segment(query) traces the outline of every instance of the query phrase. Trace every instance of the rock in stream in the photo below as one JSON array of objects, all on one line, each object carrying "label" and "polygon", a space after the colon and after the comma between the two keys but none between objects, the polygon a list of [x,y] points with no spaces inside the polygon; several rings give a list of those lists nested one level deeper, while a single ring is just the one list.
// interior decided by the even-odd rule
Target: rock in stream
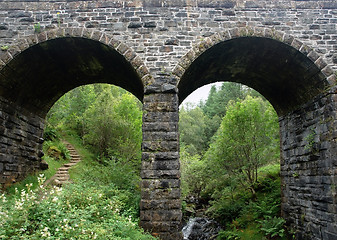
[{"label": "rock in stream", "polygon": [[184,240],[211,240],[216,239],[218,233],[221,229],[219,225],[216,221],[200,217],[195,217],[197,218],[191,218],[188,223],[184,226],[182,230],[184,238]]}]

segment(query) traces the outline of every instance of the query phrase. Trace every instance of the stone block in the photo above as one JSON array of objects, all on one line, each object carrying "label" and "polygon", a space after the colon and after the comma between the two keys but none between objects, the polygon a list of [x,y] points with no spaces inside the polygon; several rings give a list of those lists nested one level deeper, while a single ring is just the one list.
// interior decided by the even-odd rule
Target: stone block
[{"label": "stone block", "polygon": [[144,102],[143,107],[143,109],[149,112],[177,112],[179,107],[178,102]]},{"label": "stone block", "polygon": [[166,210],[175,209],[180,210],[181,208],[181,200],[179,199],[173,200],[175,199],[169,200],[148,200],[142,199],[140,203],[140,209],[143,210]]},{"label": "stone block", "polygon": [[4,166],[4,170],[14,172],[14,171],[18,171],[19,169],[19,165],[14,163],[15,164],[7,164]]},{"label": "stone block", "polygon": [[174,152],[179,150],[179,145],[178,141],[162,141],[158,140],[160,141],[143,141],[142,146],[142,150],[146,152]]},{"label": "stone block", "polygon": [[161,122],[163,123],[155,122],[149,122],[151,123],[145,122],[142,127],[144,132],[173,132],[178,131],[178,123],[176,122]]},{"label": "stone block", "polygon": [[[178,221],[169,221],[167,222],[143,222],[141,223],[141,227],[145,229],[151,229],[152,232],[179,232],[181,227],[181,223]],[[176,238],[175,240],[177,240]]]},{"label": "stone block", "polygon": [[144,152],[143,150],[142,156],[142,160],[145,161],[165,160],[178,160],[179,158],[179,152],[175,151],[176,152]]},{"label": "stone block", "polygon": [[163,222],[171,222],[171,221],[175,222],[179,222],[181,221],[181,217],[182,215],[181,210],[174,209],[172,210],[141,210],[140,213],[141,218],[140,216],[141,221]]},{"label": "stone block", "polygon": [[178,170],[141,170],[141,175],[142,179],[179,179],[180,177],[180,171]]},{"label": "stone block", "polygon": [[180,179],[143,179],[141,182],[141,187],[144,188],[156,189],[165,188],[179,188],[180,186]]},{"label": "stone block", "polygon": [[143,135],[143,141],[178,141],[179,139],[179,134],[176,132],[144,132]]},{"label": "stone block", "polygon": [[180,162],[177,160],[170,160],[168,161],[153,161],[155,162],[143,161],[142,164],[142,169],[147,170],[176,170],[180,169]]},{"label": "stone block", "polygon": [[143,122],[178,122],[179,120],[179,113],[177,112],[154,112],[150,111],[152,112],[144,112],[143,115]]},{"label": "stone block", "polygon": [[[155,93],[151,94],[146,94],[144,97],[144,102],[161,102],[174,103],[178,102],[178,95],[174,93],[164,93],[166,94],[160,93]],[[161,84],[167,83],[170,79],[165,77],[158,78],[156,78],[155,81],[160,83]]]}]

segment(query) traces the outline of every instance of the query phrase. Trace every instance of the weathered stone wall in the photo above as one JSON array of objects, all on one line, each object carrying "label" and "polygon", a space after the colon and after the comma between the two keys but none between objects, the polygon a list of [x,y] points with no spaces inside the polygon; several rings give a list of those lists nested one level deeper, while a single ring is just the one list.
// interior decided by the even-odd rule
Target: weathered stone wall
[{"label": "weathered stone wall", "polygon": [[336,103],[337,97],[334,89],[331,94],[319,96],[314,100],[304,106],[300,109],[280,118],[281,142],[281,162],[282,192],[282,214],[288,221],[291,227],[296,233],[296,239],[337,239],[337,216],[336,205],[337,201],[336,192],[337,175],[336,168],[337,164],[336,160],[337,150],[336,137]]},{"label": "weathered stone wall", "polygon": [[239,0],[213,1],[209,0],[199,1],[194,0],[178,1],[161,1],[157,0],[149,1],[142,0],[125,1],[8,1],[0,0],[0,46],[11,45],[14,40],[34,33],[34,24],[40,23],[41,31],[62,27],[66,28],[77,27],[93,28],[114,35],[115,39],[119,40],[134,50],[143,60],[155,76],[158,72],[169,71],[177,64],[180,57],[184,55],[191,47],[205,38],[225,29],[240,27],[268,27],[294,36],[315,49],[324,56],[324,60],[333,68],[337,70],[336,64],[337,60],[336,50],[337,42],[337,5],[335,1],[290,1],[262,0],[246,1]]},{"label": "weathered stone wall", "polygon": [[43,140],[42,138],[44,127],[44,120],[37,116],[26,111],[12,103],[0,97],[0,174],[0,182],[2,186],[10,185],[26,176],[29,173],[39,170],[41,158],[43,155],[41,142],[42,144]]}]

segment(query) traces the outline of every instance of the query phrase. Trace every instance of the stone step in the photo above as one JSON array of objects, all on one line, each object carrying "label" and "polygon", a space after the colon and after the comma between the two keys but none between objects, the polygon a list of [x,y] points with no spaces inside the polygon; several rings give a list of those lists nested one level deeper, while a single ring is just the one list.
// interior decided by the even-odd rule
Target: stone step
[{"label": "stone step", "polygon": [[68,176],[69,175],[68,172],[59,172],[61,173],[56,173],[55,176]]},{"label": "stone step", "polygon": [[71,167],[77,164],[75,163],[67,163],[62,166],[67,167]]},{"label": "stone step", "polygon": [[60,181],[65,181],[69,180],[69,176],[67,177],[57,177],[56,179]]},{"label": "stone step", "polygon": [[63,186],[61,185],[69,183],[71,182],[68,170],[82,160],[80,156],[76,150],[71,144],[67,143],[66,142],[66,146],[69,151],[71,159],[70,158],[70,162],[65,164],[61,167],[58,170],[54,176],[55,180],[54,178],[53,184],[59,186]]},{"label": "stone step", "polygon": [[81,159],[71,159],[70,162],[72,163],[73,162],[77,163],[81,161]]},{"label": "stone step", "polygon": [[64,167],[64,165],[60,168],[59,168],[57,172],[67,172],[68,170],[68,168],[66,167]]}]

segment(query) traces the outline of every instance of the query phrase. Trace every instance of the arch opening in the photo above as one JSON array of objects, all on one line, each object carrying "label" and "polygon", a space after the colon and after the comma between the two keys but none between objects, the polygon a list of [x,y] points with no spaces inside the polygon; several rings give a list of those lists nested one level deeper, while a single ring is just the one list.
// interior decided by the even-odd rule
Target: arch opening
[{"label": "arch opening", "polygon": [[[336,169],[332,159],[335,159],[335,152],[331,150],[335,148],[335,137],[329,133],[336,127],[334,122],[336,105],[334,84],[335,76],[318,55],[312,50],[314,57],[307,53],[303,53],[289,45],[273,39],[260,37],[239,37],[218,43],[199,55],[185,70],[178,84],[180,103],[194,90],[206,84],[221,81],[242,83],[254,89],[264,96],[273,106],[278,115],[280,130],[281,198],[281,215],[286,221],[286,225],[297,232],[295,237],[299,239],[315,237],[319,239],[323,236],[330,236],[330,230],[320,224],[326,221],[332,225],[334,221],[326,220],[319,213],[335,216],[333,208],[333,190],[334,175],[330,169]],[[183,61],[193,58],[188,56],[201,52],[202,46],[196,48],[187,55]],[[312,218],[303,217],[311,214],[318,222],[312,225]],[[316,180],[326,178],[330,182]],[[184,61],[179,66],[187,66]]]},{"label": "arch opening", "polygon": [[193,91],[203,85],[219,81],[231,81],[244,84],[256,90],[269,100],[280,115],[283,115],[295,109],[299,106],[307,102],[323,91],[328,84],[324,75],[320,70],[310,59],[300,52],[292,47],[279,41],[268,38],[256,37],[240,37],[230,40],[221,42],[213,46],[200,55],[187,69],[178,84],[180,103]]},{"label": "arch opening", "polygon": [[[189,211],[184,212],[183,219],[190,217],[190,221],[183,230],[185,237],[198,235],[201,239],[208,234],[202,231],[190,232],[186,230],[194,225],[193,213],[205,211],[224,226],[228,226],[232,222],[248,221],[250,225],[255,223],[256,219],[250,219],[239,211],[231,211],[233,205],[251,213],[255,211],[247,202],[248,198],[258,205],[264,201],[264,197],[268,196],[269,200],[272,199],[279,210],[281,188],[279,183],[280,163],[279,125],[277,115],[270,103],[257,92],[247,86],[231,82],[223,82],[220,87],[213,84],[206,85],[193,92],[190,96],[198,91],[198,96],[203,97],[202,89],[208,93],[206,100],[199,102],[192,98],[186,98],[194,101],[197,105],[190,105],[185,101],[181,104],[179,124],[182,198],[189,205]],[[274,186],[270,189],[264,189],[263,184],[266,180]],[[216,222],[212,222],[215,235],[218,231]],[[243,232],[247,231],[246,227],[238,226],[239,230]],[[250,232],[255,236],[259,232]],[[279,212],[273,212],[276,216]],[[225,231],[230,229],[225,227]]]},{"label": "arch opening", "polygon": [[0,134],[1,138],[0,145],[1,150],[0,173],[0,188],[4,188],[21,179],[33,172],[41,168],[41,164],[43,136],[46,115],[55,102],[67,92],[79,86],[95,83],[106,83],[118,86],[128,91],[134,95],[141,101],[143,101],[144,87],[141,79],[133,65],[120,53],[112,47],[98,41],[79,37],[61,37],[42,42],[27,48],[8,62],[0,71],[0,121],[1,125]]}]

